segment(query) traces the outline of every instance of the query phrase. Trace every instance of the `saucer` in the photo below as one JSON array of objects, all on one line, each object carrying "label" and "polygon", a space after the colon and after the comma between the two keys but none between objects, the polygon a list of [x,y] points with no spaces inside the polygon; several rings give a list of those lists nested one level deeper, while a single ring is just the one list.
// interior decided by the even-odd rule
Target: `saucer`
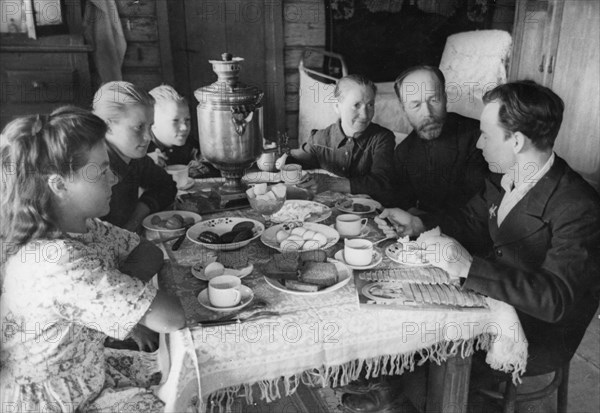
[{"label": "saucer", "polygon": [[208,288],[201,291],[198,296],[198,300],[201,305],[206,308],[213,311],[220,312],[230,312],[239,310],[243,308],[249,304],[254,298],[254,294],[252,290],[248,287],[244,285],[240,286],[241,297],[241,301],[236,306],[230,307],[213,307],[210,303],[208,295]]},{"label": "saucer", "polygon": [[[366,227],[362,229],[360,234],[356,235],[347,236],[340,233],[339,235],[341,239],[342,239],[362,238],[368,235],[370,231],[368,227],[366,225]],[[331,224],[330,227],[337,231],[335,224]]]},{"label": "saucer", "polygon": [[194,179],[190,177],[187,182],[183,185],[181,186],[177,186],[177,189],[180,190],[185,190],[189,189],[193,187],[195,183],[195,181]]},{"label": "saucer", "polygon": [[344,259],[344,248],[335,253],[334,258],[335,259],[345,264],[349,267],[353,269],[359,270],[363,270],[370,269],[375,267],[381,263],[383,258],[381,253],[374,249],[373,252],[373,257],[371,262],[369,265],[361,266],[355,266],[347,263]]}]

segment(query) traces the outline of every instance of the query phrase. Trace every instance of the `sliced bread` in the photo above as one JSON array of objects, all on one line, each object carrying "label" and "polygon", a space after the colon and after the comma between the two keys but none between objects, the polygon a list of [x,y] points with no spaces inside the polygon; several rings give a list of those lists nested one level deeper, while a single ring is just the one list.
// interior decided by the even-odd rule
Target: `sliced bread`
[{"label": "sliced bread", "polygon": [[335,264],[327,262],[316,262],[308,261],[301,264],[300,271],[299,280],[306,283],[315,284],[324,287],[328,287],[337,283],[338,281],[338,273]]}]

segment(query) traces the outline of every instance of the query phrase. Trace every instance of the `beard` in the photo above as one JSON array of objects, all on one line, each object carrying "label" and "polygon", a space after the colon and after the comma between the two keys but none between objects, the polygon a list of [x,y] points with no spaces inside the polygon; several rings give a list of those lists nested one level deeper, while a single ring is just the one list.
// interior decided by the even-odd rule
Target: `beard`
[{"label": "beard", "polygon": [[432,140],[438,138],[442,132],[443,126],[445,122],[446,116],[442,115],[443,116],[433,116],[425,120],[415,128],[417,135],[422,139],[428,140]]}]

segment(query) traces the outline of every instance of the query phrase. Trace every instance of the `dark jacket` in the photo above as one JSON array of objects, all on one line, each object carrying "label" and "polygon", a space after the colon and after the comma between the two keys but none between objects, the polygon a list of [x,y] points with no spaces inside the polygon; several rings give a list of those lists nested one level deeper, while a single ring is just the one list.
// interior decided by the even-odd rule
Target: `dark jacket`
[{"label": "dark jacket", "polygon": [[193,156],[192,152],[194,148],[192,144],[190,144],[190,138],[183,146],[177,146],[167,147],[157,140],[153,139],[148,146],[147,153],[152,153],[158,148],[169,158],[165,161],[167,165],[173,165],[180,164],[187,165],[193,160]]},{"label": "dark jacket", "polygon": [[[150,208],[151,214],[165,209],[174,202],[177,191],[176,185],[171,176],[155,164],[153,160],[148,156],[138,159],[132,159],[127,165],[111,147],[107,145],[111,168],[120,181],[112,187],[112,195],[110,203],[110,213],[101,219],[123,228],[127,222],[139,201],[145,204]],[[139,188],[145,189],[142,195],[138,196]]]},{"label": "dark jacket", "polygon": [[489,170],[480,150],[475,147],[480,134],[479,122],[453,113],[448,114],[441,133],[437,139],[429,140],[421,139],[414,130],[396,147],[394,158],[395,167],[394,186],[394,197],[390,204],[404,209],[416,207],[427,212],[437,212],[464,206],[474,195],[482,189]]},{"label": "dark jacket", "polygon": [[367,194],[383,203],[382,199],[387,197],[391,188],[390,180],[393,170],[393,153],[395,142],[393,132],[372,122],[361,135],[354,139],[345,136],[339,121],[322,130],[313,130],[309,139],[302,145],[303,155],[296,158],[289,157],[287,163],[299,163],[306,169],[322,168],[332,173],[349,179],[351,187],[351,194]]},{"label": "dark jacket", "polygon": [[598,306],[600,286],[600,198],[593,188],[557,156],[552,167],[511,211],[498,228],[496,212],[504,194],[500,184],[501,176],[496,174],[491,176],[482,192],[471,200],[460,214],[447,215],[425,222],[429,226],[439,222],[444,233],[454,237],[468,248],[487,246],[487,256],[476,255],[463,286],[514,306],[517,312],[528,340],[530,354],[543,353],[549,362],[556,363],[570,359],[577,348]]}]

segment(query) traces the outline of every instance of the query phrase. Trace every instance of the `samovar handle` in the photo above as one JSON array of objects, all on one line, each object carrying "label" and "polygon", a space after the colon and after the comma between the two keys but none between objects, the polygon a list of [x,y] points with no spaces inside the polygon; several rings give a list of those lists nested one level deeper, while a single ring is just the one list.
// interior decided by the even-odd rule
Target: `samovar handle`
[{"label": "samovar handle", "polygon": [[262,92],[258,94],[256,102],[253,104],[234,106],[231,107],[232,118],[232,122],[234,126],[236,133],[241,137],[245,132],[247,124],[252,121],[253,116],[255,108],[261,103],[264,93]]},{"label": "samovar handle", "polygon": [[244,106],[231,107],[232,116],[231,120],[235,129],[236,133],[241,137],[245,132],[247,124],[252,121],[253,116],[254,112],[254,105],[242,105]]}]

